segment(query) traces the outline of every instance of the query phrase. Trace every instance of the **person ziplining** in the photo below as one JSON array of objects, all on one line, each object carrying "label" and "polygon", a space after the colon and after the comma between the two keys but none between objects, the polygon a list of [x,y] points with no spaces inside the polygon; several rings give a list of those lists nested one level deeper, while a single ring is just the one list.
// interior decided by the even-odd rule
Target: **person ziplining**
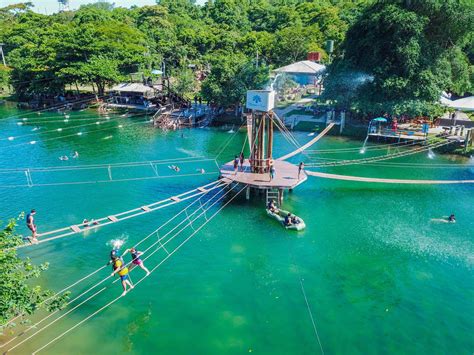
[{"label": "person ziplining", "polygon": [[131,247],[133,248],[126,249],[124,253],[122,254],[122,258],[128,253],[130,253],[132,257],[132,264],[130,268],[131,271],[135,266],[139,267],[147,273],[147,277],[150,273],[150,272],[144,265],[143,261],[140,257],[145,253],[138,251],[135,247]]},{"label": "person ziplining", "polygon": [[114,249],[111,254],[113,271],[111,275],[112,276],[113,276],[117,273],[119,275],[123,289],[122,296],[125,296],[127,292],[127,285],[131,289],[135,288],[134,287],[129,276],[129,270],[126,264],[124,264],[120,257],[119,258],[117,251],[116,253]]}]

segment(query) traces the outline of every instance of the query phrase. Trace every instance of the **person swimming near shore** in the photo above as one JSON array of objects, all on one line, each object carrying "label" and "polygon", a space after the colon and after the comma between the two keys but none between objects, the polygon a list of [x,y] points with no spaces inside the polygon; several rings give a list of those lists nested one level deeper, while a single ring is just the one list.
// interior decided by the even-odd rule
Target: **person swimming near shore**
[{"label": "person swimming near shore", "polygon": [[172,165],[168,166],[168,168],[175,171],[176,172],[180,172],[180,168],[176,165]]},{"label": "person swimming near shore", "polygon": [[127,286],[131,289],[135,288],[134,287],[130,280],[128,267],[124,264],[120,257],[116,254],[112,254],[114,255],[111,255],[112,259],[113,272],[112,272],[111,276],[113,276],[118,273],[119,277],[120,277],[123,290],[122,296],[126,295],[128,289]]},{"label": "person swimming near shore", "polygon": [[456,218],[454,214],[452,214],[448,216],[444,216],[441,218],[432,218],[430,221],[433,223],[456,223]]},{"label": "person swimming near shore", "polygon": [[79,157],[79,153],[76,151],[75,151],[72,156],[73,159],[75,159]]},{"label": "person swimming near shore", "polygon": [[205,174],[206,170],[205,172],[205,169],[201,168],[195,170],[201,173],[201,174]]},{"label": "person swimming near shore", "polygon": [[60,155],[59,160],[64,161],[65,161],[69,160],[68,156],[63,155],[65,156],[61,156]]},{"label": "person swimming near shore", "polygon": [[137,249],[133,247],[131,248],[126,250],[122,255],[122,257],[126,255],[128,253],[130,253],[132,257],[132,265],[130,268],[131,271],[133,269],[135,265],[139,267],[147,273],[147,277],[150,273],[150,271],[145,267],[143,262],[140,257],[143,255],[143,252],[137,250]]}]

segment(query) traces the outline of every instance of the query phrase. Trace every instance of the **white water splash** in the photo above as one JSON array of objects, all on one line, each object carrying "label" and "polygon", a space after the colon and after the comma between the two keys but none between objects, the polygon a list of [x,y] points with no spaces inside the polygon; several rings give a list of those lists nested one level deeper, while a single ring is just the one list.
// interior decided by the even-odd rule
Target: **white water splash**
[{"label": "white water splash", "polygon": [[114,249],[119,249],[126,243],[128,239],[128,235],[124,234],[122,234],[122,236],[118,238],[114,239],[111,240],[106,243],[106,245],[113,248]]}]

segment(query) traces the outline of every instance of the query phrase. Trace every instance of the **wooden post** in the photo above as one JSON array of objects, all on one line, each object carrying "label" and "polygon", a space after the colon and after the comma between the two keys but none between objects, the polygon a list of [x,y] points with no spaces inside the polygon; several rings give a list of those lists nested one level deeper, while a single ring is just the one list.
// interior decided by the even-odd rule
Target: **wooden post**
[{"label": "wooden post", "polygon": [[270,170],[270,163],[272,159],[273,136],[273,120],[272,113],[269,113],[267,117],[268,117],[269,120],[268,125],[268,137],[267,156],[267,165]]}]

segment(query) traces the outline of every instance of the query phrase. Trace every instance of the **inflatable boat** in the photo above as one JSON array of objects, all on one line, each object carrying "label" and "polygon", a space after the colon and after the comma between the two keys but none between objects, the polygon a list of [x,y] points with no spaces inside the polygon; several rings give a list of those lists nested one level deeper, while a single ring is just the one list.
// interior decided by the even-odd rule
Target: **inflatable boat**
[{"label": "inflatable boat", "polygon": [[299,231],[304,230],[306,226],[304,220],[296,215],[292,214],[293,217],[296,217],[298,223],[293,224],[286,226],[284,222],[286,217],[290,212],[285,210],[279,209],[278,212],[273,212],[268,209],[266,209],[267,214],[281,223],[281,225],[290,230],[295,230]]}]

